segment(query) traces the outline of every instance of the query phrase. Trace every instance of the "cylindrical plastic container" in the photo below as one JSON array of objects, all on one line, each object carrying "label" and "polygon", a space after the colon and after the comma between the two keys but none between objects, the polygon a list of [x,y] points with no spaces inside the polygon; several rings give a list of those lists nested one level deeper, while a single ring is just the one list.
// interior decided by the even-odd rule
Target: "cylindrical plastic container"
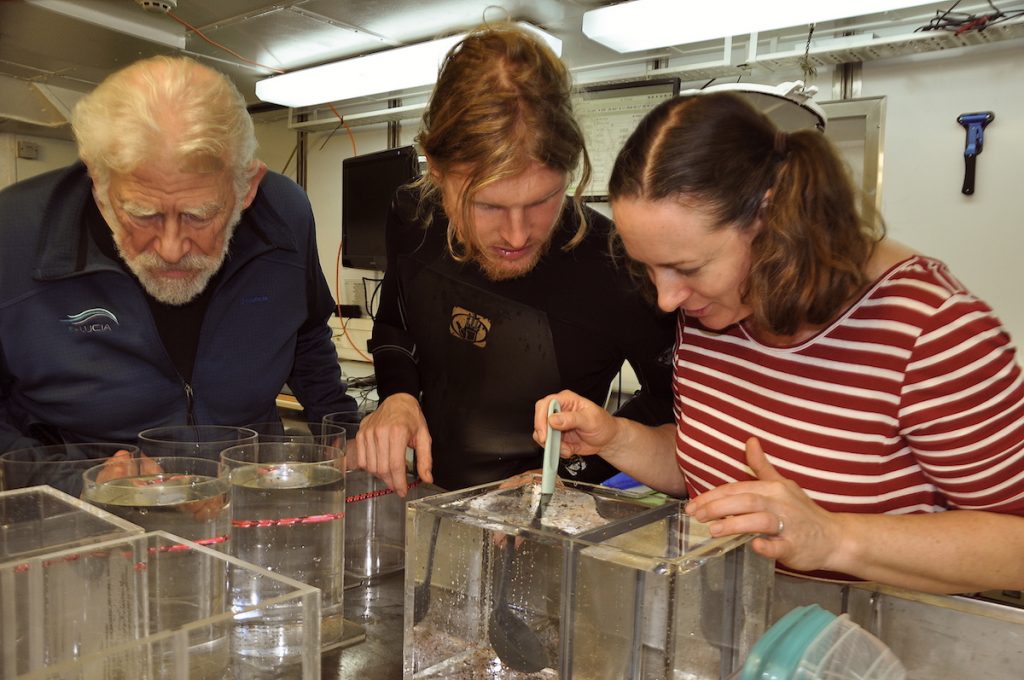
[{"label": "cylindrical plastic container", "polygon": [[799,663],[793,680],[904,680],[906,672],[900,661],[882,641],[852,621],[847,614],[842,614],[829,623],[808,646]]},{"label": "cylindrical plastic container", "polygon": [[815,604],[793,609],[772,626],[754,646],[738,676],[739,680],[904,680],[906,672],[900,661],[884,643],[852,621],[847,614],[837,616]]}]

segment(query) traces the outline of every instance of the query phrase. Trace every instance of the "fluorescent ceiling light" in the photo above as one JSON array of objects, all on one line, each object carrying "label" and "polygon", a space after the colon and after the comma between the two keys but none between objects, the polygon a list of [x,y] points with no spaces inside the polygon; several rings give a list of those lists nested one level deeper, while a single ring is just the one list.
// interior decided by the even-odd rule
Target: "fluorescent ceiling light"
[{"label": "fluorescent ceiling light", "polygon": [[142,39],[178,49],[184,49],[186,45],[185,29],[160,15],[148,13],[135,4],[114,5],[98,0],[26,0],[28,4]]},{"label": "fluorescent ceiling light", "polygon": [[712,2],[696,2],[680,0],[634,0],[628,2],[588,11],[583,16],[583,33],[591,39],[621,53],[693,43],[721,38],[895,10],[929,3],[922,0],[792,0],[785,2],[767,2],[763,0],[719,0]]},{"label": "fluorescent ceiling light", "polygon": [[[291,107],[301,107],[430,85],[436,81],[439,68],[447,52],[467,34],[463,33],[438,40],[391,49],[280,75],[258,81],[254,89],[260,100]],[[529,30],[547,43],[557,55],[561,55],[561,40],[525,22],[518,22],[519,26]]]}]

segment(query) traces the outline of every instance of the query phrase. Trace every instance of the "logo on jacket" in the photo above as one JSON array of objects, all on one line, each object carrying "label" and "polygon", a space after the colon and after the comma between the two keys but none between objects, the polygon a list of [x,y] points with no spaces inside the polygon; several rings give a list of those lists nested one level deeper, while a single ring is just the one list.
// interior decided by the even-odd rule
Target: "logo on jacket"
[{"label": "logo on jacket", "polygon": [[112,312],[102,308],[91,308],[74,315],[68,315],[66,319],[62,319],[61,323],[67,325],[70,331],[82,333],[100,333],[112,331],[112,325],[119,325],[117,318]]},{"label": "logo on jacket", "polygon": [[478,347],[482,348],[486,346],[486,339],[491,327],[491,320],[458,306],[453,306],[449,329],[451,334],[458,339],[469,342]]}]

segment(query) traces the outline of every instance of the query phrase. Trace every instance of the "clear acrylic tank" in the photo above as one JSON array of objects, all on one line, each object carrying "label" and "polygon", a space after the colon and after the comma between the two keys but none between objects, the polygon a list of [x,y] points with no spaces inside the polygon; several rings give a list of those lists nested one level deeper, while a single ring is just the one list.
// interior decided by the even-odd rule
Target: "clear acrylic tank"
[{"label": "clear acrylic tank", "polygon": [[[276,677],[314,680],[320,677],[319,638],[319,590],[280,576],[164,532],[152,532],[24,558],[0,565],[0,677],[24,680],[189,680]],[[263,658],[242,653],[250,636],[259,634],[271,614],[286,611],[306,628],[305,644],[291,659]],[[232,609],[228,585],[238,578],[259,583],[247,608]],[[173,583],[180,580],[191,582],[194,598],[166,597],[167,592],[181,592]]]},{"label": "clear acrylic tank", "polygon": [[744,653],[766,628],[773,564],[751,553],[745,539],[711,540],[702,524],[688,521],[678,500],[639,500],[602,487],[572,483],[557,488],[542,517],[538,517],[540,478],[521,487],[503,488],[497,483],[434,496],[408,504],[404,677],[426,679],[615,678],[721,678],[728,669],[739,669]]},{"label": "clear acrylic tank", "polygon": [[610,538],[601,544],[584,547],[580,554],[574,624],[572,678],[602,680],[678,680],[729,679],[739,671],[750,650],[768,627],[774,580],[774,562],[754,553],[750,545],[751,535],[714,538],[707,532],[707,525],[687,517],[680,501],[668,501],[661,507],[667,512],[655,522]]},{"label": "clear acrylic tank", "polygon": [[49,486],[35,486],[0,492],[0,564],[40,554],[123,536],[143,533],[144,529]]}]

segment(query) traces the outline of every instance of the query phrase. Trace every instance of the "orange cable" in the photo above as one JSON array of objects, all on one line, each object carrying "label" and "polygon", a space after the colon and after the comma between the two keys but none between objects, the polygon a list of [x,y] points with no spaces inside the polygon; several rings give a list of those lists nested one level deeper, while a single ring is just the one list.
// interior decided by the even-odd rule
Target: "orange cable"
[{"label": "orange cable", "polygon": [[284,69],[269,66],[249,59],[239,54],[233,50],[209,38],[199,29],[176,15],[172,12],[167,12],[167,15],[196,34],[206,42],[215,47],[225,51],[246,63],[260,67],[280,74],[285,73]]},{"label": "orange cable", "polygon": [[[348,340],[354,351],[362,357],[367,362],[373,364],[373,359],[364,354],[357,346],[349,334],[347,327],[347,321],[341,316],[340,309],[342,301],[340,285],[340,277],[342,245],[340,240],[336,258],[335,281],[335,296],[338,301],[338,315],[341,320],[341,328],[343,333]],[[358,155],[355,139],[351,129],[345,122],[343,117],[332,104],[327,104],[331,110],[339,119],[349,135],[353,150],[353,155]]]},{"label": "orange cable", "polygon": [[353,350],[368,363],[373,364],[373,359],[362,352],[358,347],[350,335],[347,328],[347,321],[341,315],[341,307],[342,299],[340,293],[340,264],[342,249],[342,245],[339,240],[336,262],[335,291],[335,295],[337,300],[337,311],[338,315],[341,320],[341,328],[344,335],[348,340]]},{"label": "orange cable", "polygon": [[344,118],[331,103],[326,104],[330,109],[338,118],[341,124],[346,130],[349,136],[353,150],[353,156],[358,155],[354,135],[352,131],[345,121]]}]

